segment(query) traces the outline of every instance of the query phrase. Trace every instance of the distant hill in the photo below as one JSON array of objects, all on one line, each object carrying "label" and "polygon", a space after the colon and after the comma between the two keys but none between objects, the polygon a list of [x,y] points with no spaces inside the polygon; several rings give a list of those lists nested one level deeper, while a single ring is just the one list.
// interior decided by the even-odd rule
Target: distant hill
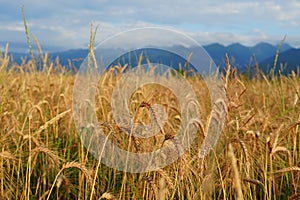
[{"label": "distant hill", "polygon": [[218,43],[212,43],[214,44],[210,44],[203,47],[208,53],[212,58],[217,65],[219,65],[223,63],[225,63],[225,55],[228,51],[225,46]]},{"label": "distant hill", "polygon": [[[275,69],[275,71],[277,74],[280,69],[283,74],[287,74],[291,73],[292,70],[296,70],[298,66],[299,68],[300,66],[300,47],[299,49],[295,49],[294,48],[290,49],[281,53],[279,53],[276,66]],[[259,67],[264,73],[268,73],[270,70],[274,68],[275,55],[264,60],[259,63]]]},{"label": "distant hill", "polygon": [[252,53],[250,48],[242,45],[238,43],[236,43],[229,45],[227,48],[228,53],[231,60],[231,64],[235,67],[239,69],[242,68],[246,67],[249,63],[251,58],[254,53]]},{"label": "distant hill", "polygon": [[88,50],[86,49],[72,49],[70,50],[60,52],[50,53],[49,54],[49,58],[52,60],[56,60],[54,59],[59,58],[60,63],[64,66],[69,65],[70,63],[74,65],[74,66],[78,68],[82,62],[87,56],[88,54]]},{"label": "distant hill", "polygon": [[[261,61],[265,59],[266,59],[266,55],[273,56],[271,55],[275,55],[276,51],[276,50],[275,46],[272,45],[268,43],[260,43],[250,48],[252,53],[253,53],[253,56],[255,56],[256,61]],[[286,49],[285,50],[281,49],[281,51],[285,51]]]},{"label": "distant hill", "polygon": [[[48,53],[48,56],[49,60],[54,61],[57,59],[59,59],[59,63],[63,66],[69,67],[70,63],[73,67],[79,68],[83,60],[87,57],[88,51],[87,49],[73,49],[69,50],[60,52]],[[21,53],[9,52],[10,61],[21,65],[22,61],[23,60],[29,61],[30,57],[29,53]],[[34,52],[34,55],[36,59],[37,59],[39,55],[38,53]]]},{"label": "distant hill", "polygon": [[[208,53],[216,64],[217,66],[221,67],[221,68],[225,66],[225,54],[228,53],[230,60],[232,66],[238,68],[238,71],[243,72],[248,68],[255,65],[257,63],[266,71],[273,65],[274,59],[276,53],[277,47],[268,43],[259,43],[254,46],[250,47],[245,46],[238,43],[234,43],[230,45],[226,46],[216,43],[206,45],[202,47],[208,52]],[[87,49],[71,49],[71,50],[56,52],[49,52],[49,57],[53,62],[58,56],[59,61],[62,65],[67,67],[71,65],[74,67],[79,68],[82,62],[86,57],[88,53]],[[289,44],[283,44],[280,49],[280,53],[278,63],[286,63],[289,65],[287,70],[290,70],[296,66],[300,64],[299,57],[299,49],[293,49]],[[25,59],[25,56],[28,60],[30,56],[26,53],[23,52],[19,53],[10,52],[10,56],[12,61],[20,64],[22,60],[21,58]],[[166,59],[161,62],[166,63],[172,63],[173,56],[168,56],[164,58],[158,55],[157,56],[157,52],[149,51],[148,53],[155,58]],[[102,54],[109,55],[113,55],[112,52],[116,50],[111,48],[112,49],[105,49]],[[191,51],[196,52],[200,50],[199,47],[190,47]],[[14,44],[14,48],[23,48],[22,44]],[[174,46],[174,48],[179,49],[186,50],[186,48],[182,46]],[[0,43],[3,49],[4,43]],[[130,60],[137,59],[134,58]]]},{"label": "distant hill", "polygon": [[[231,65],[239,69],[243,69],[253,65],[254,65],[256,61],[258,63],[276,54],[277,46],[272,45],[267,43],[259,43],[256,45],[252,47],[248,47],[240,44],[239,43],[235,43],[228,46],[224,46],[220,44],[214,43],[216,44],[212,44],[204,46],[204,48],[210,55],[218,66],[225,66],[225,54],[227,53],[230,59]],[[291,46],[287,44],[283,44],[280,49],[280,52],[283,52],[287,50],[292,48]]]}]

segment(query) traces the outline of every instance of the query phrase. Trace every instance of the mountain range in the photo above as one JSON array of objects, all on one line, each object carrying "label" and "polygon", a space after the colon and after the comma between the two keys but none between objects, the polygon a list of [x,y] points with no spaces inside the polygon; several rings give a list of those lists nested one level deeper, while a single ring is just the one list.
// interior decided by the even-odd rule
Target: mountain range
[{"label": "mountain range", "polygon": [[[225,58],[226,52],[230,59],[231,65],[236,68],[241,72],[246,72],[247,68],[251,70],[255,68],[258,64],[259,68],[267,74],[270,69],[274,68],[274,62],[277,49],[278,51],[278,46],[272,45],[268,43],[263,43],[263,42],[250,47],[243,45],[239,43],[234,43],[230,45],[226,46],[216,43],[211,44],[203,46],[203,47],[208,53],[211,57],[217,66],[221,67],[221,68],[225,66]],[[284,43],[284,44],[280,46],[276,68],[278,70],[284,68],[284,73],[289,73],[293,70],[300,66],[300,49],[294,48],[289,45]],[[71,64],[77,68],[79,68],[81,63],[87,55],[88,52],[87,49],[70,49],[70,50],[54,52],[53,51],[49,53],[49,59],[53,60],[59,57],[59,61],[63,66],[67,66]],[[21,63],[22,58],[26,57],[29,58],[28,53],[21,52],[14,52],[14,47],[9,53],[12,62]],[[105,52],[108,56],[110,53],[116,50],[112,48],[110,49],[106,49]],[[21,44],[17,45],[15,44],[10,46],[21,48],[25,48]],[[155,54],[154,56],[158,57],[157,53],[152,51],[147,54]],[[199,47],[190,47],[195,52]],[[50,49],[54,49],[50,47],[47,47],[43,49]],[[171,59],[175,57],[167,57],[166,59]],[[178,48],[186,48],[184,47],[175,47]],[[0,41],[0,45],[4,46]],[[164,63],[168,63],[167,61]]]}]

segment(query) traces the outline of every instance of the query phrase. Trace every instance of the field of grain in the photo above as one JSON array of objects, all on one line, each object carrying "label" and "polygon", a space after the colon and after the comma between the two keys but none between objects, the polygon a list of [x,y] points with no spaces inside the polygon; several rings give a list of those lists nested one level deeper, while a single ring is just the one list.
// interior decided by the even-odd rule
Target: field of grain
[{"label": "field of grain", "polygon": [[[206,134],[210,111],[207,91],[202,91],[203,82],[190,80],[191,85],[197,92],[201,113],[198,134],[192,147],[175,162],[164,168],[152,172],[135,174],[122,172],[103,165],[88,152],[79,137],[73,120],[72,109],[72,97],[75,75],[65,69],[57,62],[49,62],[46,54],[41,57],[42,70],[37,70],[33,59],[20,65],[8,63],[7,51],[1,53],[0,62],[0,199],[160,199],[267,199],[300,199],[300,111],[299,98],[300,86],[299,71],[286,76],[258,73],[250,79],[238,74],[229,63],[221,73],[227,100],[227,116],[220,139],[214,149],[202,160],[199,156],[200,146]],[[99,95],[109,102],[98,102],[97,117],[106,131],[112,133],[112,137],[126,148],[126,138],[118,126],[109,126],[104,122],[112,117],[109,103],[113,79],[121,75],[122,66],[114,70],[115,76],[107,76],[104,85],[100,85]],[[139,109],[139,105],[152,102],[144,102],[137,96],[152,96],[151,92],[160,91],[160,88],[141,88],[138,94],[132,97],[134,102],[130,108],[133,112]],[[140,147],[149,148],[149,141],[134,141],[131,151],[138,151]],[[177,116],[170,120],[170,129],[176,127],[176,120],[181,118]],[[171,135],[165,135],[159,140],[165,142],[171,139]],[[140,114],[138,121],[149,120],[146,115]],[[158,96],[164,95],[158,92]],[[174,105],[176,111],[176,101]]]}]

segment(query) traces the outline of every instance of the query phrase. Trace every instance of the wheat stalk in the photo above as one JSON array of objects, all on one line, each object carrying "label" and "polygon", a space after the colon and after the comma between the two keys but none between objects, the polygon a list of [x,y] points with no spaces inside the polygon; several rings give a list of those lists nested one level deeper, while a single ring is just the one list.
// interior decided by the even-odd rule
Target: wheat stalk
[{"label": "wheat stalk", "polygon": [[152,179],[151,177],[147,176],[143,176],[142,180],[146,181],[146,182],[150,187],[154,195],[154,199],[157,200],[158,200],[158,189],[156,185]]},{"label": "wheat stalk", "polygon": [[253,183],[251,184],[259,185],[263,186],[263,183],[261,181],[254,179],[246,178],[241,179],[246,182]]},{"label": "wheat stalk", "polygon": [[175,189],[175,187],[174,183],[171,178],[164,170],[160,169],[156,171],[165,179],[167,183],[171,188],[171,189]]},{"label": "wheat stalk", "polygon": [[56,122],[62,118],[72,110],[70,109],[67,110],[59,114],[45,123],[44,125],[40,126],[40,127],[36,133],[37,134],[41,133],[42,131],[48,128],[48,127]]},{"label": "wheat stalk", "polygon": [[300,171],[300,167],[294,166],[293,167],[289,167],[279,170],[275,171],[274,173],[283,173],[295,171]]},{"label": "wheat stalk", "polygon": [[99,200],[102,199],[115,200],[116,199],[115,196],[110,193],[106,192],[104,193],[103,193],[99,199]]},{"label": "wheat stalk", "polygon": [[229,155],[231,158],[231,160],[233,168],[234,177],[235,189],[237,193],[237,197],[236,195],[237,200],[243,200],[244,198],[243,199],[243,194],[242,190],[241,181],[239,173],[237,164],[237,160],[234,154],[233,149],[231,144],[230,143],[228,148],[229,150]]},{"label": "wheat stalk", "polygon": [[63,170],[70,168],[76,168],[80,170],[84,175],[85,176],[88,183],[92,186],[93,184],[92,174],[83,164],[73,161],[74,162],[69,162],[63,165],[63,166],[60,170],[56,176],[51,188],[48,194],[47,200],[49,200],[51,193],[54,187],[54,186]]},{"label": "wheat stalk", "polygon": [[300,194],[295,194],[291,196],[287,199],[290,200],[300,200]]},{"label": "wheat stalk", "polygon": [[39,152],[43,153],[48,156],[51,160],[53,164],[59,165],[63,159],[58,156],[55,154],[49,149],[48,148],[39,146],[39,147],[34,148],[31,152],[31,155],[29,156],[35,157]]},{"label": "wheat stalk", "polygon": [[0,152],[0,158],[6,159],[14,161],[18,160],[17,159],[17,158],[9,152],[7,151],[4,151]]}]

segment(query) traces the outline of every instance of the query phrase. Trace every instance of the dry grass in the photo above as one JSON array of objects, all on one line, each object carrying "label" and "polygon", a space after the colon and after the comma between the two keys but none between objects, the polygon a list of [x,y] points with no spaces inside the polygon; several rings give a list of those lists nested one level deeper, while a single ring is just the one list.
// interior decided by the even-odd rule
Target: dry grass
[{"label": "dry grass", "polygon": [[[160,170],[141,174],[129,174],[106,167],[90,155],[79,138],[74,124],[71,111],[73,86],[75,77],[57,62],[47,62],[46,54],[42,60],[43,69],[37,72],[35,64],[32,60],[19,65],[8,62],[7,50],[0,55],[0,162],[0,199],[243,199],[299,199],[300,187],[300,114],[299,98],[300,84],[299,73],[295,72],[288,76],[268,77],[262,74],[252,79],[237,75],[228,62],[223,75],[224,88],[226,92],[228,111],[222,134],[217,145],[205,159],[200,158],[200,147],[206,134],[207,123],[210,119],[210,104],[204,82],[198,79],[188,78],[199,98],[201,118],[196,122],[199,128],[198,135],[192,147],[177,161]],[[159,100],[166,110],[169,118],[165,126],[160,128],[160,134],[149,139],[129,138],[127,133],[128,127],[113,123],[110,103],[112,90],[124,68],[116,67],[105,74],[97,94],[97,116],[108,137],[122,148],[137,152],[152,150],[172,142],[177,149],[176,143],[173,139],[181,119],[179,106],[173,94],[166,89],[157,86],[140,88],[133,96],[129,108],[135,118],[135,124],[148,124],[151,116],[157,118],[150,105]],[[133,141],[129,148],[128,141]]]}]

